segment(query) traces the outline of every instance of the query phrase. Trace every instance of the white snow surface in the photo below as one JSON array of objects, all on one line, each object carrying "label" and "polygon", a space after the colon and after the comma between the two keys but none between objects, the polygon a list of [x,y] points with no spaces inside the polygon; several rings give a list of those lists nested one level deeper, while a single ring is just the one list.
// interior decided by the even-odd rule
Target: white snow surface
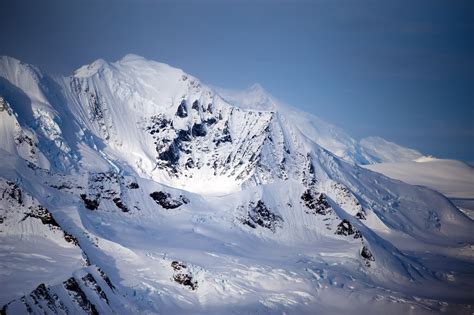
[{"label": "white snow surface", "polygon": [[424,186],[437,191],[443,194],[447,197],[462,211],[472,219],[474,220],[474,168],[466,163],[460,161],[443,159],[439,159],[431,157],[422,157],[410,162],[401,162],[383,163],[363,166],[366,168],[375,171],[391,178],[400,180],[410,184]]},{"label": "white snow surface", "polygon": [[223,91],[207,86],[181,70],[132,54],[112,63],[100,59],[82,67],[67,77],[52,77],[38,69],[10,57],[0,57],[0,276],[2,287],[0,302],[6,314],[44,313],[49,314],[315,314],[472,314],[474,299],[474,249],[473,222],[441,194],[429,189],[397,181],[356,165],[384,161],[419,159],[423,155],[376,138],[357,142],[340,129],[310,115],[278,103],[258,85],[245,92]]},{"label": "white snow surface", "polygon": [[383,174],[389,177],[403,181],[410,184],[425,186],[438,191],[450,198],[467,199],[474,199],[474,168],[460,161],[454,160],[429,158],[431,159],[419,159],[415,161],[407,162],[383,163],[363,166],[366,168]]}]

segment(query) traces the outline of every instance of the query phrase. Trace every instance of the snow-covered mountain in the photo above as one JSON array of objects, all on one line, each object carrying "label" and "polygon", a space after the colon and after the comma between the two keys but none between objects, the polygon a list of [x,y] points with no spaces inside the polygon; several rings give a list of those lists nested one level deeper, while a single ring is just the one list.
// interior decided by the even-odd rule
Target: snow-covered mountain
[{"label": "snow-covered mountain", "polygon": [[0,213],[1,267],[2,291],[0,298],[4,313],[216,313],[350,313],[428,313],[444,311],[470,314],[472,305],[473,222],[439,193],[386,178],[356,165],[384,161],[411,160],[422,154],[375,137],[357,142],[340,129],[310,115],[283,105],[257,86],[242,92],[210,88],[182,70],[129,54],[113,64],[100,59],[66,77],[51,77],[37,68],[6,56],[0,58]]}]

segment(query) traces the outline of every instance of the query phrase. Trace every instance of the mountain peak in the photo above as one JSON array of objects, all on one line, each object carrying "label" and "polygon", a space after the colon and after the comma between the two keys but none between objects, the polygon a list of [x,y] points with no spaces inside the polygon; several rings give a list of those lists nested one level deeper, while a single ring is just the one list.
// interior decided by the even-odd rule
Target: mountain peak
[{"label": "mountain peak", "polygon": [[99,58],[90,64],[84,65],[82,66],[74,72],[74,76],[79,77],[89,77],[94,75],[99,72],[105,68],[110,67],[109,63],[103,59]]},{"label": "mountain peak", "polygon": [[119,58],[118,62],[122,62],[139,61],[151,61],[141,56],[136,54],[130,53],[128,53],[120,59]]},{"label": "mountain peak", "polygon": [[275,111],[279,107],[277,103],[273,98],[259,83],[256,83],[244,90],[237,90],[221,88],[215,88],[216,91],[228,102],[241,108],[248,109],[258,110],[263,111]]},{"label": "mountain peak", "polygon": [[265,89],[262,87],[260,83],[256,83],[252,84],[249,88],[248,86],[247,91],[252,92],[267,93]]}]

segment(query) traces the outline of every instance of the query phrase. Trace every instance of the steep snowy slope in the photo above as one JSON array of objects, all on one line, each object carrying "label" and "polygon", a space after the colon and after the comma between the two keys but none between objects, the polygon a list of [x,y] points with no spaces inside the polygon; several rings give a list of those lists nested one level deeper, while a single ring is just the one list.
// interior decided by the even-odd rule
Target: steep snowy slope
[{"label": "steep snowy slope", "polygon": [[[7,191],[10,185],[35,200],[33,209],[12,206],[9,197],[0,199],[3,221],[22,232],[21,216],[41,205],[61,230],[75,239],[71,252],[83,257],[55,277],[38,274],[30,277],[36,284],[22,282],[22,273],[11,264],[4,264],[2,283],[9,293],[0,300],[5,313],[143,313],[191,313],[195,314],[256,313],[332,314],[337,313],[429,313],[442,312],[471,313],[473,299],[474,238],[471,233],[474,223],[441,195],[431,190],[402,183],[354,165],[355,161],[371,162],[374,157],[339,129],[285,107],[268,107],[269,101],[257,86],[255,97],[230,96],[207,87],[183,71],[131,54],[114,63],[98,60],[77,70],[72,76],[52,78],[12,58],[2,58],[0,65],[0,95],[3,99],[0,175]],[[38,246],[38,251],[47,250],[54,261],[44,267],[50,273],[55,263],[75,256],[60,248]],[[9,249],[2,248],[1,257],[29,245],[29,239],[19,237],[11,242]],[[23,130],[31,139],[29,155],[15,139]],[[37,266],[35,255],[24,255],[24,266]],[[44,236],[63,245],[62,234]],[[11,236],[0,234],[1,244]]]},{"label": "steep snowy slope", "polygon": [[392,178],[400,180],[415,185],[425,186],[440,192],[449,198],[456,205],[470,217],[474,219],[474,169],[470,166],[460,161],[430,158],[423,158],[410,162],[405,162],[383,163],[363,166],[366,168],[380,173]]},{"label": "steep snowy slope", "polygon": [[368,155],[372,157],[372,163],[391,162],[398,162],[413,161],[417,159],[423,158],[422,154],[418,151],[400,146],[395,143],[391,142],[379,137],[367,137],[360,140],[360,145]]}]

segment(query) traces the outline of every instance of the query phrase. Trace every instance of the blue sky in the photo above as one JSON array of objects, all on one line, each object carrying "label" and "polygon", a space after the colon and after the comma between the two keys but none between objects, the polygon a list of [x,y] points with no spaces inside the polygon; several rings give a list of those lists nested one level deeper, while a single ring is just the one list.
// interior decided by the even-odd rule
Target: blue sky
[{"label": "blue sky", "polygon": [[434,156],[474,161],[474,1],[180,1],[38,1],[2,0],[0,4],[0,54],[12,56],[54,73],[68,74],[81,65],[99,58],[113,61],[128,53],[134,53],[178,67],[208,83],[228,88],[245,88],[257,82],[282,101],[317,115],[343,128],[356,138],[377,135]]}]

